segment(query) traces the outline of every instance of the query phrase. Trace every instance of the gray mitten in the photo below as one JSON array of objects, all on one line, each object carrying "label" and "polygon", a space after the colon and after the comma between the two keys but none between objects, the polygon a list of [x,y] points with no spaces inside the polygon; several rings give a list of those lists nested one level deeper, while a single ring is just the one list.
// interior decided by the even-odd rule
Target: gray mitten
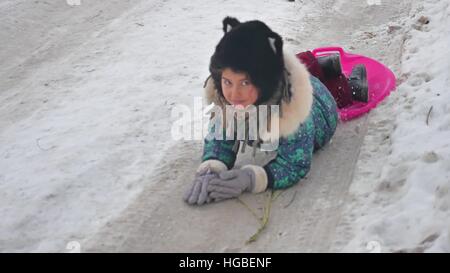
[{"label": "gray mitten", "polygon": [[186,191],[184,197],[184,201],[191,205],[196,204],[201,205],[211,202],[211,198],[208,196],[207,187],[212,178],[218,178],[218,174],[208,169],[206,172],[201,173],[197,173],[195,177],[191,187]]},{"label": "gray mitten", "polygon": [[255,174],[253,170],[249,169],[232,169],[234,170],[224,171],[220,172],[218,178],[213,178],[209,183],[207,187],[207,191],[209,192],[209,197],[217,201],[223,199],[235,198],[247,191],[252,192],[255,186]]}]

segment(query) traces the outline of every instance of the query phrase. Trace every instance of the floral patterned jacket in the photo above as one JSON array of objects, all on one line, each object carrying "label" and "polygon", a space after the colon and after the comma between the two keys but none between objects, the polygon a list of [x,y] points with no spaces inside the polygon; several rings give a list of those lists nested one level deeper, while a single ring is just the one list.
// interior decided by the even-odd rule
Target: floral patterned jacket
[{"label": "floral patterned jacket", "polygon": [[[338,118],[337,107],[335,101],[327,88],[316,78],[310,75],[305,66],[292,54],[285,54],[284,58],[286,69],[289,73],[289,80],[291,85],[292,97],[289,103],[282,101],[280,107],[282,114],[279,118],[279,144],[276,157],[264,166],[246,165],[241,168],[251,168],[255,173],[256,180],[254,192],[262,192],[268,188],[277,189],[282,189],[293,185],[300,181],[310,170],[313,152],[321,148],[330,141],[336,129]],[[220,171],[233,168],[236,158],[236,152],[232,151],[236,140],[229,140],[205,139],[202,159],[203,163],[199,166],[198,171],[208,167],[215,171]],[[213,102],[219,105],[223,104],[212,81],[208,80],[205,89],[206,98],[209,103]]]}]

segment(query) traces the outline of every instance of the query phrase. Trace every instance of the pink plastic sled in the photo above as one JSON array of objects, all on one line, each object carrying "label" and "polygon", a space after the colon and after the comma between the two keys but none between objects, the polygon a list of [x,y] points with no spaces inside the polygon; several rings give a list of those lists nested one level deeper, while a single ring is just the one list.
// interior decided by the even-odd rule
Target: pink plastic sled
[{"label": "pink plastic sled", "polygon": [[346,76],[349,76],[353,67],[357,64],[364,64],[367,70],[369,101],[368,103],[355,102],[351,105],[338,110],[340,118],[342,121],[350,120],[370,111],[372,109],[376,107],[385,97],[389,95],[391,91],[395,89],[396,85],[396,79],[394,74],[389,68],[377,61],[371,58],[346,52],[340,47],[323,47],[314,49],[312,52],[315,56],[322,56],[334,53],[339,53],[340,55],[343,72]]}]

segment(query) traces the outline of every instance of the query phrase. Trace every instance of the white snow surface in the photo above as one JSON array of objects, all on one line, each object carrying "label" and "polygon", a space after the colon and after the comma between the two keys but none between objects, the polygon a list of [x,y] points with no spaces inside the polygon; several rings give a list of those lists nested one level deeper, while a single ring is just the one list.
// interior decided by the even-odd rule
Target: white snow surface
[{"label": "white snow surface", "polygon": [[348,204],[348,217],[358,218],[352,225],[354,237],[343,251],[418,252],[450,252],[450,72],[450,3],[444,0],[436,1],[427,0],[416,4],[411,13],[411,17],[403,22],[409,29],[406,34],[401,69],[400,84],[395,92],[388,98],[387,102],[372,113],[369,129],[357,166],[357,170],[350,191],[353,201]]},{"label": "white snow surface", "polygon": [[[81,0],[81,6],[70,6],[58,0],[35,1],[3,1],[0,5],[0,57],[3,61],[0,70],[0,246],[1,252],[63,252],[68,242],[81,240],[95,233],[109,220],[116,217],[151,183],[162,183],[166,181],[150,181],[153,169],[165,153],[177,153],[171,149],[177,142],[170,137],[172,107],[177,104],[193,105],[193,96],[201,96],[210,56],[222,32],[221,20],[227,15],[235,16],[242,21],[254,19],[269,21],[272,28],[290,41],[282,27],[296,16],[312,11],[305,0],[301,9],[287,1],[250,0],[242,1],[134,1],[113,1],[108,5],[93,1]],[[379,252],[450,252],[450,246],[450,82],[450,6],[447,0],[422,0],[415,5],[415,12],[403,22],[408,29],[402,59],[401,85],[386,101],[371,113],[368,132],[358,162],[345,213],[351,221],[352,239],[339,251],[362,252],[375,245]],[[429,24],[417,23],[421,15],[429,18]]]},{"label": "white snow surface", "polygon": [[86,235],[91,235],[109,220],[119,215],[148,184],[154,167],[165,152],[176,153],[169,148],[176,143],[171,137],[171,108],[177,104],[193,105],[194,96],[203,96],[203,84],[208,74],[209,59],[222,33],[222,19],[229,14],[243,21],[255,19],[270,20],[273,30],[283,33],[278,27],[296,14],[296,9],[287,1],[159,1],[114,1],[108,5],[95,1],[81,0],[80,6],[69,6],[63,0],[24,1],[3,1],[0,7],[1,37],[1,56],[5,63],[0,71],[3,79],[0,94],[0,251],[64,251],[67,243],[84,239]]}]

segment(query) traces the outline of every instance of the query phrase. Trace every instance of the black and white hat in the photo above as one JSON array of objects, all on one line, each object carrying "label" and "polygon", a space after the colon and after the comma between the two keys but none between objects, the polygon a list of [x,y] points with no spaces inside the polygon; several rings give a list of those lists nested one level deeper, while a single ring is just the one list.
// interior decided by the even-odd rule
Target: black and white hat
[{"label": "black and white hat", "polygon": [[256,20],[241,23],[236,18],[226,17],[223,21],[223,27],[224,35],[216,47],[215,51],[211,58],[209,68],[215,87],[223,98],[221,86],[221,74],[223,69],[229,68],[236,72],[242,72],[247,74],[254,85],[258,88],[260,93],[256,104],[264,104],[273,98],[283,83],[285,74],[283,55],[283,42],[281,36],[274,32],[263,22]]}]

